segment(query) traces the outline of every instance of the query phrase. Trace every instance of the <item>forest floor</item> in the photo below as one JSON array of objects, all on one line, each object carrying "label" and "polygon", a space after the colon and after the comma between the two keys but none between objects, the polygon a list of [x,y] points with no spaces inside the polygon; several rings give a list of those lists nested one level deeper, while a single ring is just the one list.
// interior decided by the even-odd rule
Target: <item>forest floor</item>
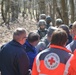
[{"label": "forest floor", "polygon": [[34,20],[25,19],[23,22],[23,19],[19,18],[21,19],[17,19],[19,20],[13,23],[10,23],[10,29],[7,28],[7,26],[3,25],[4,26],[0,26],[0,46],[9,41],[12,40],[12,34],[15,29],[19,27],[22,27],[26,29],[27,34],[28,36],[28,33],[32,31],[36,31],[37,29],[37,22]]}]

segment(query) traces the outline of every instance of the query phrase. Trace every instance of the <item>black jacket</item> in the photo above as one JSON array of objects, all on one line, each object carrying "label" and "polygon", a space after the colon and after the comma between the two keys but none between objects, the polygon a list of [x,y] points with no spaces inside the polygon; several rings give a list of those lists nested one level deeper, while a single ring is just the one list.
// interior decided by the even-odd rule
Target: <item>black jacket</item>
[{"label": "black jacket", "polygon": [[29,61],[25,51],[24,50],[22,46],[22,45],[17,42],[13,40],[7,44],[3,46],[2,50],[0,52],[0,63],[1,75],[29,75],[29,70],[28,72],[29,66]]}]

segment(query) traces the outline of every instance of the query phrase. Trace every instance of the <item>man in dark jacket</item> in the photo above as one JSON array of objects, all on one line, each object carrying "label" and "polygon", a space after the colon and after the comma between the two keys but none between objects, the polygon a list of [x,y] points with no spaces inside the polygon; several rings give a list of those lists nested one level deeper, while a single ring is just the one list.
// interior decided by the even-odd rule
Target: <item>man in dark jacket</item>
[{"label": "man in dark jacket", "polygon": [[17,28],[13,35],[13,40],[3,46],[0,52],[0,63],[1,75],[29,75],[29,70],[28,72],[29,68],[29,61],[25,51],[24,52],[24,48],[23,45],[26,39],[26,32],[24,28]]}]

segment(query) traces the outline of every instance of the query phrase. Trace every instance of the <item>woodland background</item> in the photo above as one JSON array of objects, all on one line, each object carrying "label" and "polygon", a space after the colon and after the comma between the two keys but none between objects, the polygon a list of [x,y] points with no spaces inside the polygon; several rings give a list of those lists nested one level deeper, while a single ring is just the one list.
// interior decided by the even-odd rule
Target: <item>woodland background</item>
[{"label": "woodland background", "polygon": [[0,46],[5,43],[12,39],[12,33],[14,29],[18,27],[22,27],[26,28],[27,32],[27,34],[31,31],[37,30],[37,21],[39,17],[40,14],[44,14],[49,15],[51,16],[53,25],[55,26],[55,21],[57,18],[61,18],[66,25],[68,25],[72,23],[76,20],[76,0],[0,0]]}]

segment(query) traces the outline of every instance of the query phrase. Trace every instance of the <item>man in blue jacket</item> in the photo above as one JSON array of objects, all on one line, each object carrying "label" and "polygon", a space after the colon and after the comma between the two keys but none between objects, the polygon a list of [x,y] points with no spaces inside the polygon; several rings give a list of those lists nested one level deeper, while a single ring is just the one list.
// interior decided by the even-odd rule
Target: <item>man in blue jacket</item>
[{"label": "man in blue jacket", "polygon": [[29,75],[29,70],[28,72],[29,68],[29,62],[26,52],[25,53],[23,45],[26,39],[26,32],[24,28],[17,28],[13,35],[13,40],[9,42],[3,46],[0,52],[0,65],[1,75]]},{"label": "man in blue jacket", "polygon": [[38,43],[40,38],[39,34],[38,33],[30,32],[24,45],[25,49],[26,52],[29,58],[30,62],[29,70],[30,69],[32,69],[33,62],[35,57],[36,57],[37,53],[37,51],[35,47]]}]

